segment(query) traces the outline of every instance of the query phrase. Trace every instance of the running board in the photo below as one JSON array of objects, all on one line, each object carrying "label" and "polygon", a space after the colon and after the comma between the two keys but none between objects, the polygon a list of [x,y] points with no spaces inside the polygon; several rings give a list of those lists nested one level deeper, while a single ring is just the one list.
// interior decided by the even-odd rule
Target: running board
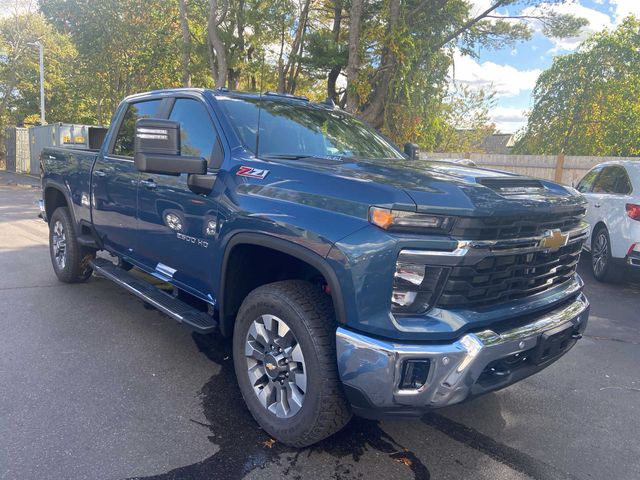
[{"label": "running board", "polygon": [[91,262],[95,272],[119,285],[175,320],[186,325],[198,333],[210,333],[217,328],[217,321],[209,315],[164,292],[145,281],[120,268],[108,260],[97,258]]}]

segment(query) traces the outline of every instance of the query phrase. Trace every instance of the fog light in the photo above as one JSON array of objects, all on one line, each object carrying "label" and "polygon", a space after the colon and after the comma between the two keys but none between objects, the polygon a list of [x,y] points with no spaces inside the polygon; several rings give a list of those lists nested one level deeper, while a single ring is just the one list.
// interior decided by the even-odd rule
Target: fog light
[{"label": "fog light", "polygon": [[398,291],[394,290],[392,294],[392,304],[396,306],[402,307],[406,307],[411,305],[415,300],[417,296],[417,292]]},{"label": "fog light", "polygon": [[418,389],[426,384],[430,365],[430,360],[426,359],[418,360],[410,359],[412,360],[406,360],[403,365],[401,380],[400,385],[400,389]]}]

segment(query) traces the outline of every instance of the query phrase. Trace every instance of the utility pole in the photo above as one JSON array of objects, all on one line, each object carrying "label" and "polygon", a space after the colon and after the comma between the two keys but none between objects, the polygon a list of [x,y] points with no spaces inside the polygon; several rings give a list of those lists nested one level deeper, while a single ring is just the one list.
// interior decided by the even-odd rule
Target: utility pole
[{"label": "utility pole", "polygon": [[45,115],[45,105],[44,82],[44,45],[39,41],[35,41],[37,42],[28,43],[28,45],[37,46],[39,49],[39,64],[40,86],[40,121],[42,125],[46,124]]}]

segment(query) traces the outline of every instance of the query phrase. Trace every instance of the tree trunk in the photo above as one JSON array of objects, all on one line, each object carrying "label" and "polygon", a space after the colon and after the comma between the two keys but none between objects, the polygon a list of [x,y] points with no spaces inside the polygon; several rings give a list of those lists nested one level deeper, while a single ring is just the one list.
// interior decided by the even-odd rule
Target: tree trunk
[{"label": "tree trunk", "polygon": [[[376,78],[373,85],[373,90],[366,106],[361,112],[360,116],[367,122],[375,128],[379,128],[383,127],[390,84],[391,83],[397,62],[395,55],[387,46],[382,51],[380,66],[376,74]],[[400,18],[400,0],[391,0],[389,7],[389,24],[387,34],[387,38],[393,38],[396,32]]]},{"label": "tree trunk", "polygon": [[285,68],[283,58],[284,51],[285,29],[284,19],[283,17],[282,25],[280,43],[280,48],[277,66],[278,68],[278,85],[277,89],[278,93],[284,93],[285,89]]},{"label": "tree trunk", "polygon": [[350,11],[348,49],[347,78],[346,107],[348,111],[354,112],[358,109],[359,101],[354,90],[355,86],[355,81],[357,77],[359,65],[360,32],[363,7],[363,0],[352,0]]},{"label": "tree trunk", "polygon": [[191,37],[188,22],[186,0],[179,0],[180,21],[182,34],[183,45],[182,46],[182,85],[185,87],[191,87],[190,59],[191,49]]},{"label": "tree trunk", "polygon": [[[212,70],[212,75],[215,81],[215,88],[221,88],[225,87],[228,67],[227,63],[225,47],[219,35],[218,28],[225,18],[228,10],[228,0],[225,0],[222,12],[218,12],[218,0],[211,0],[210,5],[210,9],[208,21],[208,39],[215,54],[216,68]],[[217,70],[217,76],[215,71],[213,70]]]},{"label": "tree trunk", "polygon": [[296,64],[299,63],[301,52],[302,54],[304,35],[306,30],[311,0],[305,0],[302,10],[294,39],[287,63],[284,70],[284,76],[288,77],[285,91],[291,93],[295,90]]},{"label": "tree trunk", "polygon": [[[329,72],[327,78],[327,95],[335,104],[339,103],[339,99],[336,90],[336,83],[341,70],[341,66],[333,66]],[[332,29],[332,38],[336,45],[338,44],[341,26],[342,16],[343,0],[335,0],[334,5],[334,17]]]}]

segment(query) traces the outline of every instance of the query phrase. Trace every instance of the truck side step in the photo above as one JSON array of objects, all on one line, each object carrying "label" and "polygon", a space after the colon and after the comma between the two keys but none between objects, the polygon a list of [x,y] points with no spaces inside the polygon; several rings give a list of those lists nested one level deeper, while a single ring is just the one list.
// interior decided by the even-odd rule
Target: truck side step
[{"label": "truck side step", "polygon": [[164,292],[145,281],[120,268],[108,260],[97,258],[91,262],[94,271],[119,285],[175,320],[186,325],[198,333],[210,333],[217,328],[217,321],[209,315]]}]

